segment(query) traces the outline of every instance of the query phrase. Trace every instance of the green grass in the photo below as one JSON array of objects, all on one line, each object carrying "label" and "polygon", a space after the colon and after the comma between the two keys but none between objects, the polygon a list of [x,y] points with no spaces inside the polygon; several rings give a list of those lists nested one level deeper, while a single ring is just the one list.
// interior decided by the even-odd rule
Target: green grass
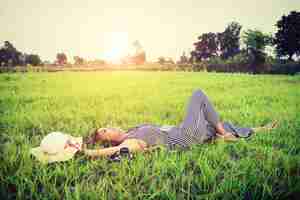
[{"label": "green grass", "polygon": [[[294,199],[300,192],[300,76],[259,76],[239,74],[228,74],[172,72],[62,72],[51,73],[0,74],[0,183],[2,199],[164,199]],[[186,151],[169,151],[165,149],[145,154],[138,154],[133,161],[124,160],[120,163],[110,163],[105,159],[90,161],[81,156],[67,162],[47,165],[38,162],[29,155],[30,148],[38,146],[43,136],[52,131],[62,131],[76,136],[85,135],[94,127],[119,127],[126,129],[141,123],[166,124],[179,124],[184,117],[186,104],[192,92],[198,87],[205,91],[221,115],[222,120],[245,126],[258,126],[276,119],[280,122],[279,128],[269,133],[264,133],[233,143],[222,143],[197,145]]]}]

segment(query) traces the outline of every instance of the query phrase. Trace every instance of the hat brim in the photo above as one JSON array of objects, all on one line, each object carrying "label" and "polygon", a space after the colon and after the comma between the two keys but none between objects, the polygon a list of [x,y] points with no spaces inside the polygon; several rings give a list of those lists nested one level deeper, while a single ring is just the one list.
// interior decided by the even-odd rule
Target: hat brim
[{"label": "hat brim", "polygon": [[42,151],[41,147],[35,147],[37,148],[32,148],[30,152],[35,158],[41,162],[47,164],[45,163],[60,162],[66,161],[72,159],[76,152],[68,152],[66,151],[54,154],[48,154]]},{"label": "hat brim", "polygon": [[[59,152],[55,154],[49,154],[44,152],[41,147],[31,148],[30,152],[36,159],[45,164],[50,163],[57,162],[61,162],[69,160],[73,158],[75,154],[78,150],[72,148],[66,149],[62,152]],[[72,137],[72,140],[81,144],[82,144],[82,137]]]}]

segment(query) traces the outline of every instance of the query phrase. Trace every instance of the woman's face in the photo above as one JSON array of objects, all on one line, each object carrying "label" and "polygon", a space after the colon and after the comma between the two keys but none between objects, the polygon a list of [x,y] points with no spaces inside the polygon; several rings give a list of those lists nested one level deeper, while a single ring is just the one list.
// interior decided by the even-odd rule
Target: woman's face
[{"label": "woman's face", "polygon": [[98,128],[100,129],[96,129],[94,133],[90,136],[88,138],[86,142],[86,144],[94,144],[101,141],[105,141],[109,140],[109,137],[116,134],[120,134],[124,132],[123,131],[117,128]]},{"label": "woman's face", "polygon": [[114,132],[114,130],[110,128],[98,128],[100,129],[96,129],[94,133],[90,136],[88,138],[86,142],[88,144],[94,144],[101,141],[105,141],[107,139],[106,137],[110,132]]}]

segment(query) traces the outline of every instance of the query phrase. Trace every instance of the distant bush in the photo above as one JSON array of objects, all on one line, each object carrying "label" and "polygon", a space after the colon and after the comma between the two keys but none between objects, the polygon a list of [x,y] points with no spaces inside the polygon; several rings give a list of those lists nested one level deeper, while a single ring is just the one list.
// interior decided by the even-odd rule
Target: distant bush
[{"label": "distant bush", "polygon": [[128,64],[114,65],[101,63],[90,63],[86,65],[80,66],[73,66],[67,64],[63,66],[48,65],[40,66],[6,67],[0,67],[0,73],[7,72],[26,72],[31,71],[35,72],[44,71],[54,72],[59,71],[92,71],[115,70],[130,70],[153,71],[194,71],[196,72],[201,71],[210,72],[233,73],[245,73],[268,74],[285,74],[292,75],[300,73],[300,62],[288,62],[284,60],[280,60],[270,59],[271,62],[266,63],[254,66],[251,64],[245,62],[245,58],[241,55],[237,55],[232,58],[225,61],[221,59],[215,58],[209,61],[204,61],[192,64],[163,64],[163,65],[156,63],[147,63],[143,65],[126,65]]},{"label": "distant bush", "polygon": [[266,74],[295,74],[300,72],[300,62],[291,62],[284,60],[280,60],[270,57],[266,57],[266,62],[260,64],[253,62],[253,58],[250,53],[249,55],[245,52],[241,52],[233,57],[226,60],[224,60],[219,57],[214,57],[207,61],[197,62],[192,65],[192,70],[195,71],[221,72],[228,73],[236,73],[234,72],[243,73]]},{"label": "distant bush", "polygon": [[246,65],[252,62],[250,61],[253,59],[251,55],[249,55],[245,52],[240,52],[239,54],[235,55],[232,59],[228,59],[228,61],[226,62],[231,63],[243,65]]},{"label": "distant bush", "polygon": [[194,71],[207,71],[208,66],[207,62],[197,62],[199,63],[193,64],[192,69]]},{"label": "distant bush", "polygon": [[250,65],[246,64],[242,65],[238,63],[225,63],[223,64],[208,64],[207,69],[208,72],[226,72],[235,73],[233,72],[247,73],[251,72]]},{"label": "distant bush", "polygon": [[297,63],[293,63],[277,64],[273,64],[270,71],[268,72],[271,74],[285,74],[294,75],[298,73],[300,73],[300,64],[299,62]]}]

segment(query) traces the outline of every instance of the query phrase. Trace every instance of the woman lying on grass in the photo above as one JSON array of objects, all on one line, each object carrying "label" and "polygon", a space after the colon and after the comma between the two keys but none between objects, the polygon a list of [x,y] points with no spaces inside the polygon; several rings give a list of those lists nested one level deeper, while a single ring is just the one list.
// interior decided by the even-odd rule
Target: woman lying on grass
[{"label": "woman lying on grass", "polygon": [[226,141],[234,141],[241,137],[243,138],[248,137],[255,132],[262,130],[268,130],[274,128],[276,124],[273,123],[263,127],[253,128],[243,128],[237,127],[229,123],[222,123],[219,118],[218,114],[213,107],[208,98],[201,90],[196,90],[191,97],[187,110],[186,116],[182,123],[178,126],[161,127],[156,125],[146,124],[140,125],[125,132],[115,128],[102,128],[98,129],[89,137],[85,141],[86,144],[93,144],[97,142],[104,141],[110,142],[115,146],[107,148],[93,150],[85,148],[83,150],[85,155],[92,157],[109,156],[119,152],[123,147],[128,148],[130,152],[136,152],[145,151],[157,146],[165,145],[169,148],[173,148],[177,146],[185,148],[193,144],[201,144],[207,141],[215,139],[222,139]]}]

